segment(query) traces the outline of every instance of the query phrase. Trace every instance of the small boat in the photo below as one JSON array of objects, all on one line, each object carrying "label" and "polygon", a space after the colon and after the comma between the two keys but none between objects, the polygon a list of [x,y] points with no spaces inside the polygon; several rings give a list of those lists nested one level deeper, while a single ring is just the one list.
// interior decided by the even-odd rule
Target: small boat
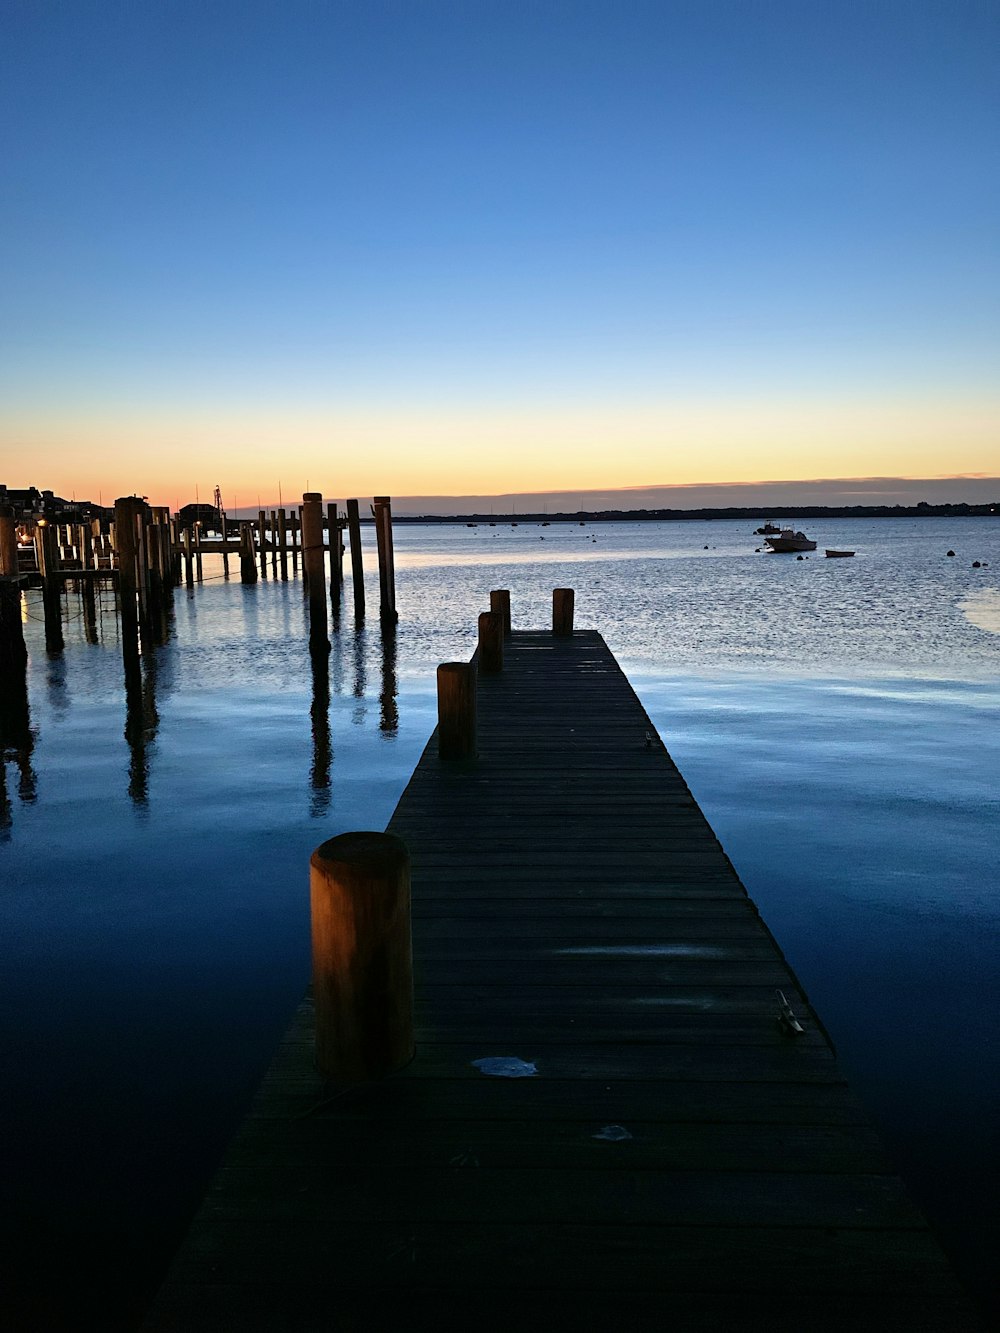
[{"label": "small boat", "polygon": [[825,556],[828,558],[838,558],[853,557],[856,553],[852,550],[837,550],[825,549]]},{"label": "small boat", "polygon": [[765,542],[774,552],[781,553],[811,551],[816,549],[817,543],[809,539],[800,531],[794,531],[790,528],[781,530],[776,536],[766,536]]},{"label": "small boat", "polygon": [[755,530],[755,535],[775,535],[779,534],[781,530],[778,525],[774,524],[767,520],[762,526]]}]

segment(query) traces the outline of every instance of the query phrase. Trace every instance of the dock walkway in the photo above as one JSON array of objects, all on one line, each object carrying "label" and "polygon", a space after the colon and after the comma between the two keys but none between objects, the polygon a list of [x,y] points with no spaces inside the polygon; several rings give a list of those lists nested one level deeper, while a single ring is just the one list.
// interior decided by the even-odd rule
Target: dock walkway
[{"label": "dock walkway", "polygon": [[[957,1329],[978,1327],[935,1240],[884,1158],[878,1138],[848,1088],[820,1022],[601,636],[579,631],[570,639],[520,631],[507,640],[504,673],[479,679],[479,761],[445,765],[430,742],[388,826],[411,847],[418,1052],[409,1068],[380,1083],[343,1091],[324,1083],[312,1070],[311,1003],[306,999],[144,1325],[146,1330],[373,1330],[435,1327],[480,1329]],[[777,990],[783,991],[805,1030],[794,1037],[779,1020]]]}]

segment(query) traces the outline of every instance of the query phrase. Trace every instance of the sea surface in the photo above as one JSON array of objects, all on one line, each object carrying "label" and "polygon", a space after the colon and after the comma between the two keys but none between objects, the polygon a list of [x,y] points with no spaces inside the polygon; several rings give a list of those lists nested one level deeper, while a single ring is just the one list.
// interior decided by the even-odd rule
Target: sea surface
[{"label": "sea surface", "polygon": [[[495,519],[495,525],[396,525],[397,631],[380,630],[373,528],[365,528],[368,621],[355,624],[349,580],[326,676],[310,666],[301,582],[268,579],[246,589],[208,556],[203,584],[176,590],[169,639],[144,658],[141,685],[126,692],[114,604],[105,592],[90,643],[78,599],[69,596],[65,653],[45,655],[39,593],[28,594],[30,731],[5,737],[0,813],[0,1029],[3,1262],[14,1328],[130,1328],[144,1308],[309,979],[308,858],[313,846],[343,830],[384,827],[435,722],[434,673],[438,662],[468,657],[491,588],[510,588],[515,628],[550,624],[552,587],[576,588],[576,623],[603,632],[827,1027],[854,1087],[879,1123],[891,1154],[969,1284],[987,1299],[997,1238],[997,929],[1000,918],[1000,519],[813,520],[803,525],[820,547],[805,559],[763,553],[751,521],[541,524]],[[824,560],[825,547],[856,550],[853,560]]]}]

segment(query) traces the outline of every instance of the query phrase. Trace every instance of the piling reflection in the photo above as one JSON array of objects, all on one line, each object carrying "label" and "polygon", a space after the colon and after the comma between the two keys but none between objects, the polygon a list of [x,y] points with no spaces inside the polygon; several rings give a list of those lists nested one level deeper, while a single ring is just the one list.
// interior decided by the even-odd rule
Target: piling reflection
[{"label": "piling reflection", "polygon": [[32,762],[34,736],[31,728],[26,672],[12,670],[4,673],[0,686],[0,841],[10,841],[13,822],[13,807],[7,781],[7,765],[12,762],[18,770],[17,794],[22,804],[33,804],[37,797],[37,781]]},{"label": "piling reflection", "polygon": [[367,685],[366,648],[364,621],[356,622],[353,639],[353,676],[352,695],[358,702],[352,712],[352,723],[363,726],[367,713],[365,698]]},{"label": "piling reflection", "polygon": [[395,735],[398,729],[399,721],[398,707],[397,654],[396,625],[394,621],[383,619],[381,623],[382,651],[380,707],[380,731],[389,735]]},{"label": "piling reflection", "polygon": [[149,749],[155,742],[159,721],[156,703],[156,656],[151,653],[144,657],[141,663],[127,663],[125,676],[126,696],[126,715],[125,736],[129,749],[128,782],[128,795],[137,809],[144,810],[148,808],[150,763]]},{"label": "piling reflection", "polygon": [[310,654],[312,671],[312,700],[310,712],[313,747],[310,777],[311,796],[310,803],[310,817],[317,818],[323,816],[329,810],[331,801],[331,773],[332,751],[329,715],[330,698],[329,675],[329,654],[325,651],[317,651]]}]

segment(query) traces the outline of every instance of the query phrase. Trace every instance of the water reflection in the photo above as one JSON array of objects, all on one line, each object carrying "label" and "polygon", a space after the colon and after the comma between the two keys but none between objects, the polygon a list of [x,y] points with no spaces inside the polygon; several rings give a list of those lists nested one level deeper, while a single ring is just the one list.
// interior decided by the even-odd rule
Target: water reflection
[{"label": "water reflection", "polygon": [[18,771],[18,796],[23,804],[33,804],[37,797],[37,781],[32,762],[34,739],[31,729],[26,673],[18,671],[5,674],[0,691],[0,841],[10,841],[13,820],[13,810],[7,783],[6,764],[12,760]]},{"label": "water reflection", "polygon": [[143,658],[141,664],[126,663],[126,715],[125,736],[130,752],[128,770],[128,795],[138,810],[146,811],[148,807],[150,763],[148,750],[155,742],[159,721],[156,703],[157,666],[155,653],[150,653]]},{"label": "water reflection", "polygon": [[367,675],[365,649],[366,645],[364,621],[356,621],[353,642],[353,684],[352,691],[354,698],[359,701],[352,713],[352,724],[363,725],[367,714],[365,699],[367,684]]},{"label": "water reflection", "polygon": [[397,699],[398,689],[396,663],[397,665],[397,632],[396,625],[388,620],[382,620],[382,660],[379,727],[382,732],[394,736],[398,730],[399,718]]},{"label": "water reflection", "polygon": [[310,782],[311,789],[310,814],[313,818],[321,817],[329,810],[331,799],[331,773],[332,751],[329,715],[330,696],[329,679],[329,654],[325,651],[311,653],[312,681],[312,700],[310,712],[313,748]]}]

